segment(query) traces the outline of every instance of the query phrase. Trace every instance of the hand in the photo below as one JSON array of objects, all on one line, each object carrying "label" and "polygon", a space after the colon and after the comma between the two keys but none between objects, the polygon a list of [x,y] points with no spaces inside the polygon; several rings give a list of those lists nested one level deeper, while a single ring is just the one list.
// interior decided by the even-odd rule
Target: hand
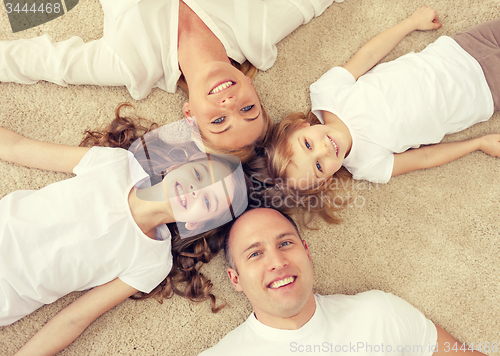
[{"label": "hand", "polygon": [[491,135],[486,135],[480,138],[480,150],[492,156],[496,157],[500,157],[500,134],[489,134]]},{"label": "hand", "polygon": [[431,8],[426,6],[422,6],[413,13],[408,19],[413,22],[416,30],[421,30],[425,31],[430,30],[434,30],[439,28],[443,25],[439,20],[439,16],[435,10]]}]

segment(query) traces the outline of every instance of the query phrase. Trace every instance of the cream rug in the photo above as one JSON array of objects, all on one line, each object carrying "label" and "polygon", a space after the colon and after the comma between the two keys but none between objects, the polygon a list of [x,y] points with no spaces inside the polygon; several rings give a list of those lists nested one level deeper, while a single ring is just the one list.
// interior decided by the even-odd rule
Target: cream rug
[{"label": "cream rug", "polygon": [[[476,152],[442,167],[412,173],[392,179],[388,185],[371,185],[361,182],[355,183],[353,189],[357,197],[352,206],[342,211],[343,223],[332,227],[319,222],[317,231],[303,231],[312,252],[316,277],[315,291],[322,294],[343,293],[352,294],[373,289],[391,292],[405,299],[461,341],[471,343],[500,342],[500,161],[481,152]],[[346,0],[341,4],[333,4],[321,17],[298,29],[279,44],[277,63],[269,70],[258,74],[254,81],[263,103],[275,121],[293,111],[306,111],[310,105],[308,87],[332,66],[344,64],[359,47],[376,34],[403,19],[423,4],[436,8],[444,25],[442,29],[432,32],[416,32],[405,38],[385,60],[393,59],[412,50],[418,51],[441,35],[449,35],[500,15],[500,0],[382,0]],[[233,291],[225,274],[226,264],[220,255],[203,270],[214,282],[216,294],[230,305],[217,314],[211,314],[208,303],[195,304],[176,297],[159,304],[154,300],[124,302],[97,320],[60,355],[195,355],[212,345],[247,318],[251,309],[245,297]],[[86,128],[95,128],[112,120],[114,107],[122,101],[133,102],[137,114],[162,124],[180,120],[186,95],[180,90],[174,95],[155,89],[144,101],[134,102],[125,89],[90,86],[70,86],[66,88],[43,82],[34,85],[0,84],[0,125],[34,139],[72,145],[78,145]],[[15,34],[11,33],[4,7],[0,6],[0,40],[27,38],[47,33],[56,41],[77,35],[88,41],[102,36],[102,11],[97,0],[81,0],[76,8],[62,17],[44,25]],[[0,355],[11,355],[34,335],[52,316],[82,293],[73,293],[53,304],[44,307],[10,326],[0,328]],[[0,161],[0,197],[19,189],[36,189],[70,176],[23,168]],[[460,140],[500,131],[500,117],[496,114],[491,120],[445,139]]]}]

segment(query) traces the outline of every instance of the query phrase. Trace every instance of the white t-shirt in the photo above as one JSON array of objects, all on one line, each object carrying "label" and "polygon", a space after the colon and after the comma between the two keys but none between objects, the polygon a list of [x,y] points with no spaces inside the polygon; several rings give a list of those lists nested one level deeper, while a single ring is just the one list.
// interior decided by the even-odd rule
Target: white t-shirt
[{"label": "white t-shirt", "polygon": [[424,144],[432,144],[440,142],[444,135],[464,130],[476,123],[489,119],[493,113],[494,106],[491,92],[478,62],[457,44],[452,38],[443,36],[419,53],[409,53],[393,61],[378,65],[357,80],[345,69],[338,67],[332,68],[310,87],[313,114],[323,121],[321,109],[336,115],[347,125],[352,137],[352,148],[344,163],[355,179],[365,179],[373,182],[384,183],[388,182],[392,174],[394,159],[393,153],[400,153]]},{"label": "white t-shirt", "polygon": [[[39,80],[51,81],[60,85],[75,84],[90,84],[116,86],[126,85],[133,99],[144,99],[154,86],[170,92],[175,92],[177,82],[181,74],[178,64],[177,49],[179,0],[101,0],[104,15],[104,35],[102,39],[86,43],[77,36],[65,41],[52,44],[49,36],[43,36],[32,39],[0,42],[0,81],[32,84]],[[334,0],[324,0],[185,0],[187,4],[222,42],[229,57],[241,63],[246,59],[259,69],[266,70],[275,62],[277,53],[275,44],[301,25],[320,15]]]},{"label": "white t-shirt", "polygon": [[299,354],[330,355],[344,353],[353,353],[357,355],[432,355],[437,339],[437,333],[435,325],[415,308],[405,301],[389,293],[374,290],[353,296],[341,295],[321,296],[315,294],[316,310],[312,318],[298,330],[283,330],[269,327],[259,322],[253,314],[240,326],[228,334],[215,346],[201,353],[200,356],[247,355],[294,355]]},{"label": "white t-shirt", "polygon": [[0,200],[0,325],[8,325],[46,304],[51,303],[70,292],[84,290],[104,284],[117,278],[136,289],[147,293],[156,287],[169,273],[172,265],[170,233],[165,225],[157,227],[155,234],[164,241],[153,240],[143,233],[133,219],[128,202],[129,192],[135,184],[148,177],[139,164],[127,150],[111,148],[93,147],[74,169],[75,177],[52,184],[37,191],[16,191]]}]

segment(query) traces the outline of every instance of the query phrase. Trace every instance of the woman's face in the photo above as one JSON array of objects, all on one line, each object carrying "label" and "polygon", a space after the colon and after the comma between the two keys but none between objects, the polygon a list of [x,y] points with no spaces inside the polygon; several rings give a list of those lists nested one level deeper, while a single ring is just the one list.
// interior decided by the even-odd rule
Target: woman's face
[{"label": "woman's face", "polygon": [[213,146],[229,149],[237,149],[254,143],[264,132],[267,126],[264,120],[260,101],[250,79],[230,64],[223,62],[212,62],[199,71],[197,75],[189,84],[189,102],[185,104],[183,110],[187,119],[195,118],[204,140],[208,140]]},{"label": "woman's face", "polygon": [[[172,209],[175,220],[179,222],[186,222],[186,228],[191,229],[196,228],[196,224],[205,222],[218,217],[229,210],[228,200],[222,182],[227,177],[231,175],[231,170],[223,164],[216,160],[203,159],[196,161],[187,163],[167,174],[164,179],[164,182]],[[233,200],[235,189],[232,179],[230,178],[225,180],[227,191],[231,200]]]}]

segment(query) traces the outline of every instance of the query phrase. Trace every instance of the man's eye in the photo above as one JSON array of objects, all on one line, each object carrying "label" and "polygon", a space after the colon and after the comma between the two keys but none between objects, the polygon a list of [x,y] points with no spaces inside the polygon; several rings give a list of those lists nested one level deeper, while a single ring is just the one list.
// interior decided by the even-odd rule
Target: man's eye
[{"label": "man's eye", "polygon": [[305,140],[305,145],[307,149],[311,149],[311,147],[307,140]]},{"label": "man's eye", "polygon": [[280,247],[284,247],[289,245],[292,243],[289,241],[285,241],[281,243]]},{"label": "man's eye", "polygon": [[321,164],[320,166],[319,162],[316,162],[316,167],[320,172],[324,172],[322,170]]},{"label": "man's eye", "polygon": [[252,110],[254,107],[254,105],[250,105],[248,106],[247,106],[241,109],[241,111],[242,111],[246,112]]},{"label": "man's eye", "polygon": [[201,181],[201,176],[199,172],[195,169],[194,169],[196,176],[197,180],[200,181]]},{"label": "man's eye", "polygon": [[210,204],[209,200],[205,197],[204,196],[204,201],[206,205],[207,210],[210,210]]},{"label": "man's eye", "polygon": [[226,117],[222,117],[218,118],[211,122],[213,124],[220,124],[224,122],[225,118]]}]

